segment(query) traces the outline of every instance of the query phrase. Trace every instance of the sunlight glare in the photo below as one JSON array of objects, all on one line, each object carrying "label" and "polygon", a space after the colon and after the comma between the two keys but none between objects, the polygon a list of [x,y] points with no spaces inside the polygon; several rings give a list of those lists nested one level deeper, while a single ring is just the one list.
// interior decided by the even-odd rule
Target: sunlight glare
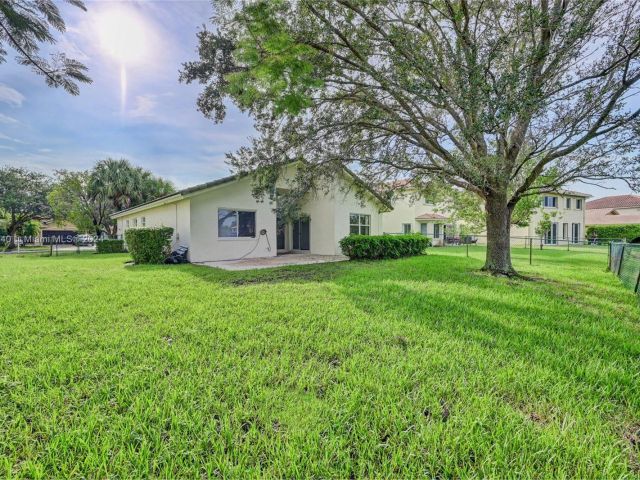
[{"label": "sunlight glare", "polygon": [[97,29],[101,47],[104,51],[121,65],[132,66],[143,62],[149,54],[149,49],[147,27],[144,22],[134,10],[128,8],[116,7],[99,13],[97,21]]}]

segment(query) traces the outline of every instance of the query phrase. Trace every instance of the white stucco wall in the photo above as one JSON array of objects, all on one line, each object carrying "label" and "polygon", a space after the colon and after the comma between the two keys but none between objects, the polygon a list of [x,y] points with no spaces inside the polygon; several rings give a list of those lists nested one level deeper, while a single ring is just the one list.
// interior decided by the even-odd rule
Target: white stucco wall
[{"label": "white stucco wall", "polygon": [[[344,173],[329,189],[308,193],[300,207],[301,213],[310,218],[310,253],[321,255],[342,255],[338,242],[350,233],[350,213],[370,215],[370,235],[377,235],[382,234],[382,216],[381,211],[382,205],[370,195],[366,194],[363,199],[359,198],[348,174]],[[277,183],[278,188],[285,189],[291,187],[289,182],[294,178],[296,166],[291,166],[286,170]],[[292,244],[292,227],[288,224],[287,231],[287,245],[289,249]]]},{"label": "white stucco wall", "polygon": [[[275,206],[266,199],[262,202],[258,202],[251,194],[251,180],[248,176],[239,180],[233,181],[195,195],[191,199],[191,262],[203,262],[236,259],[241,257],[250,258],[275,256],[277,252],[276,246],[276,216],[273,210]],[[219,208],[250,211],[256,211],[256,238],[218,238],[218,212]],[[263,228],[267,231],[266,236],[258,234]]]},{"label": "white stucco wall", "polygon": [[177,202],[171,203],[149,208],[139,211],[134,211],[117,219],[117,225],[118,235],[123,235],[127,229],[127,221],[129,221],[129,228],[135,228],[134,224],[137,219],[137,228],[143,228],[142,219],[145,219],[144,226],[148,228],[159,227],[172,227],[174,231],[172,243],[172,249],[180,245],[190,246],[190,199],[185,199]]},{"label": "white stucco wall", "polygon": [[[252,177],[239,179],[189,194],[188,198],[171,203],[139,209],[118,218],[118,231],[123,235],[128,220],[130,228],[134,228],[133,220],[137,219],[137,226],[142,227],[141,218],[145,217],[145,227],[171,226],[175,230],[173,246],[184,245],[189,247],[190,262],[209,262],[245,258],[268,257],[277,255],[276,204],[267,198],[262,201],[256,200],[252,194]],[[363,199],[358,196],[349,175],[345,173],[327,191],[309,192],[301,204],[301,212],[310,218],[310,253],[324,255],[341,255],[339,241],[350,233],[350,213],[370,215],[370,235],[382,234],[382,205],[371,195],[366,194]],[[220,208],[256,212],[256,238],[218,237],[218,212]],[[295,173],[295,166],[288,169],[279,181],[278,188],[287,188]],[[287,250],[292,248],[292,224],[287,227]],[[262,229],[266,230],[266,235],[258,234]]]}]

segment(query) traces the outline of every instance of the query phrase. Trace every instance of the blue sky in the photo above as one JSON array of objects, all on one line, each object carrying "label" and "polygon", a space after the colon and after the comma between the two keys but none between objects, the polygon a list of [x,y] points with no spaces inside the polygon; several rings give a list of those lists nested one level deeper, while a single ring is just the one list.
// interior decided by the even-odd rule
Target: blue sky
[{"label": "blue sky", "polygon": [[[182,62],[196,59],[196,32],[203,23],[207,23],[212,13],[210,1],[151,1],[145,2],[87,2],[88,12],[61,4],[68,29],[54,49],[63,51],[87,64],[93,84],[81,86],[81,94],[75,98],[62,90],[47,87],[42,79],[29,70],[10,61],[0,67],[0,164],[20,165],[51,173],[57,168],[84,169],[107,157],[125,158],[173,181],[179,188],[228,174],[224,153],[236,150],[253,134],[252,121],[233,108],[224,123],[216,125],[196,111],[196,98],[200,89],[199,85],[184,85],[177,81]],[[120,78],[122,62],[126,71],[126,94],[123,104]],[[128,18],[121,27],[137,31],[119,36],[118,18]],[[131,43],[126,52],[117,51],[119,40]],[[105,16],[113,21],[103,26]]]},{"label": "blue sky", "polygon": [[[82,61],[89,67],[93,83],[81,86],[81,94],[75,98],[62,90],[47,87],[43,79],[11,61],[0,66],[0,163],[32,168],[51,174],[56,169],[87,169],[106,157],[125,158],[170,180],[179,188],[214,179],[229,174],[224,155],[247,143],[253,132],[251,119],[231,107],[223,124],[215,124],[196,111],[196,98],[201,86],[180,84],[177,76],[183,62],[196,59],[196,32],[201,25],[209,23],[213,10],[209,1],[156,1],[139,2],[87,1],[87,13],[62,3],[61,8],[67,24],[67,31],[54,48]],[[608,190],[589,185],[576,184],[569,187],[599,196],[631,192],[623,182],[607,182]],[[126,89],[124,93],[121,78],[123,66],[126,73]]]}]

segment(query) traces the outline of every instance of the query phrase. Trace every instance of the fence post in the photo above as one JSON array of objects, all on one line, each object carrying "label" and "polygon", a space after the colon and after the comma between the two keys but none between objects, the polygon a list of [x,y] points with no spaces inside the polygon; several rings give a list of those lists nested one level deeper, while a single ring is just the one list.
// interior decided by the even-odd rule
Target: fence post
[{"label": "fence post", "polygon": [[48,256],[52,257],[53,255],[53,243],[50,243],[50,255]]},{"label": "fence post", "polygon": [[467,241],[466,244],[466,256],[469,257],[469,241]]},{"label": "fence post", "polygon": [[620,276],[619,275],[624,257],[625,247],[626,249],[626,245],[627,244],[623,245],[622,250],[620,257],[620,262],[619,260],[618,266],[616,272],[616,276]]},{"label": "fence post", "polygon": [[613,242],[609,241],[608,246],[608,270],[611,271],[611,257],[612,243]]},{"label": "fence post", "polygon": [[567,239],[567,251],[570,251],[570,241],[571,240]]},{"label": "fence post", "polygon": [[55,246],[56,256],[58,256],[58,246],[57,242]]},{"label": "fence post", "polygon": [[639,271],[635,287],[634,292],[637,293],[640,286],[640,271]]},{"label": "fence post", "polygon": [[531,241],[534,239],[530,238],[529,241],[529,262],[531,266],[532,264],[532,250],[533,250],[532,246],[533,242]]}]

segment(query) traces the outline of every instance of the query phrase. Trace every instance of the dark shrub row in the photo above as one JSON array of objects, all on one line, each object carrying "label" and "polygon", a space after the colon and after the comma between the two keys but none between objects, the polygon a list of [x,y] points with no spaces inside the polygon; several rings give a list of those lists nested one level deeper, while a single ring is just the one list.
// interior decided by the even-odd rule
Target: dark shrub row
[{"label": "dark shrub row", "polygon": [[627,241],[631,241],[639,237],[640,237],[640,224],[621,224],[619,225],[593,225],[587,227],[587,238],[593,238],[594,234],[597,234],[597,237],[601,239],[626,239]]},{"label": "dark shrub row", "polygon": [[125,238],[128,249],[133,258],[135,264],[161,264],[170,253],[171,245],[171,238],[173,234],[173,228],[169,227],[160,227],[158,228],[140,228],[130,229],[125,232]]},{"label": "dark shrub row", "polygon": [[353,259],[375,259],[398,258],[408,256],[423,254],[426,248],[432,245],[429,238],[419,234],[409,234],[407,235],[383,235],[379,236],[357,235],[349,235],[341,240],[340,244],[343,254]]},{"label": "dark shrub row", "polygon": [[115,253],[121,253],[125,252],[124,244],[123,240],[114,239],[96,240],[96,253],[100,254]]}]

